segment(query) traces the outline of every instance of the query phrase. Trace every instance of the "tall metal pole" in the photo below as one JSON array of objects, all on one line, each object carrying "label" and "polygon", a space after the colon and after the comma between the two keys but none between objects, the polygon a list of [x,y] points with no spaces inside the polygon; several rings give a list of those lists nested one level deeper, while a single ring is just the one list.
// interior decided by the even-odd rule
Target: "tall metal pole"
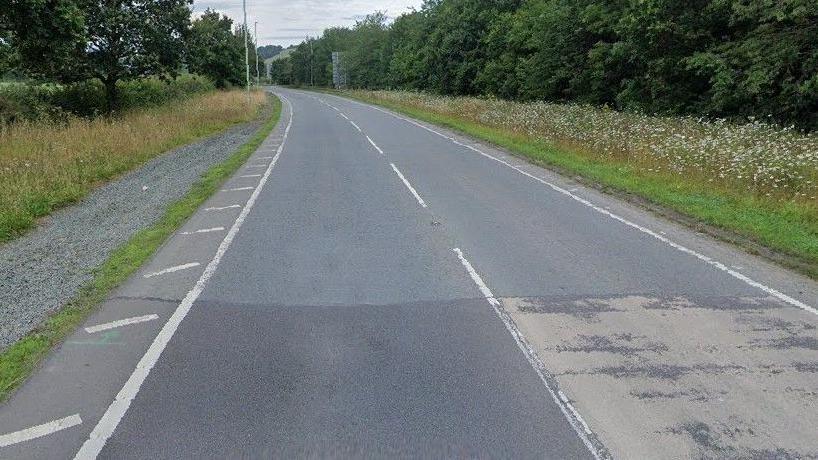
[{"label": "tall metal pole", "polygon": [[259,62],[258,45],[257,26],[258,22],[256,20],[254,23],[254,37],[255,47],[256,69],[256,78],[257,76],[256,85],[259,86],[260,84],[260,79]]},{"label": "tall metal pole", "polygon": [[247,19],[246,6],[246,0],[242,0],[244,21],[243,29],[245,45],[246,88],[247,98],[247,102],[249,106],[250,103],[250,87],[249,64],[249,52]]}]

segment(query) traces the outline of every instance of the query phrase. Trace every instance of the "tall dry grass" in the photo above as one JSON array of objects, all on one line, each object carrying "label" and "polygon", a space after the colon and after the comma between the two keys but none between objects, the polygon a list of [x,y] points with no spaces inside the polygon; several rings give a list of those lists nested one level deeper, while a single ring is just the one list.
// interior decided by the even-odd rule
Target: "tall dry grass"
[{"label": "tall dry grass", "polygon": [[96,185],[132,169],[167,150],[235,124],[255,119],[267,98],[262,92],[253,92],[249,108],[244,91],[214,92],[155,108],[130,112],[117,117],[92,119],[74,118],[58,125],[41,122],[23,122],[0,127],[0,241],[7,240],[29,228],[37,217],[43,216],[57,208],[79,200]]},{"label": "tall dry grass", "polygon": [[771,199],[790,201],[815,206],[818,195],[818,133],[807,134],[757,121],[736,125],[719,120],[711,121],[689,117],[660,117],[641,114],[625,113],[585,105],[538,102],[525,103],[494,99],[437,96],[424,93],[400,91],[357,91],[357,96],[415,108],[478,123],[568,148],[572,151],[597,158],[623,161],[647,174],[670,175],[687,180],[697,180],[739,193],[749,193]]}]

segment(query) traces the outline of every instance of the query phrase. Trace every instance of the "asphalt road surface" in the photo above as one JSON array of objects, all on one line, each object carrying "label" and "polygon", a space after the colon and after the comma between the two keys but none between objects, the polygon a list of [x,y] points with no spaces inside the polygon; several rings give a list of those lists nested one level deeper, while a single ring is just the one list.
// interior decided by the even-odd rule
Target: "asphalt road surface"
[{"label": "asphalt road surface", "polygon": [[474,457],[579,459],[592,458],[793,458],[818,456],[818,311],[818,285],[804,278],[462,136],[364,104],[325,94],[275,89],[285,102],[281,123],[247,164],[130,280],[0,408],[0,458]]}]

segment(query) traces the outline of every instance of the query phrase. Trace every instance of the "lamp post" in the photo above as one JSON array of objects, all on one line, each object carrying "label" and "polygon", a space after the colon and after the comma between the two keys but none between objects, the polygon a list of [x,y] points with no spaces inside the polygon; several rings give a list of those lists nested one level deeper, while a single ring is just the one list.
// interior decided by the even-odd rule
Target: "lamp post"
[{"label": "lamp post", "polygon": [[259,43],[258,45],[257,26],[258,22],[256,20],[254,23],[254,38],[255,48],[256,70],[256,78],[257,76],[256,85],[260,87],[260,83],[259,60],[258,49]]},{"label": "lamp post", "polygon": [[246,79],[246,84],[247,102],[249,107],[250,101],[250,88],[249,65],[249,52],[247,20],[246,5],[246,0],[242,0],[243,12],[244,21],[243,28],[245,47],[245,57]]}]

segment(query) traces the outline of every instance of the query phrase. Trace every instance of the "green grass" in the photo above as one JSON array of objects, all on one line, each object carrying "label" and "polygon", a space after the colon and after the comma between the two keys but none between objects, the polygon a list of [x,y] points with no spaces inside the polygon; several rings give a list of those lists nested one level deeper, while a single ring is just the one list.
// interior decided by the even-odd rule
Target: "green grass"
[{"label": "green grass", "polygon": [[137,233],[127,242],[116,250],[95,273],[93,278],[68,305],[52,315],[38,328],[0,354],[0,401],[5,400],[27,377],[54,346],[60,343],[80,325],[107,297],[111,291],[131,276],[144,262],[148,260],[160,245],[192,215],[206,199],[219,189],[220,185],[242,165],[276,126],[281,113],[281,101],[271,96],[273,106],[272,114],[255,135],[243,145],[225,161],[210,168],[183,198],[171,204],[157,223]]},{"label": "green grass", "polygon": [[798,202],[783,202],[711,185],[696,179],[667,174],[648,173],[623,161],[605,159],[582,153],[473,121],[391,101],[365,97],[345,92],[330,92],[382,106],[418,119],[456,130],[504,148],[534,163],[571,176],[580,176],[585,183],[644,204],[656,212],[743,247],[748,251],[759,254],[818,280],[818,207]]},{"label": "green grass", "polygon": [[230,126],[256,119],[259,109],[267,100],[261,92],[252,94],[250,111],[245,103],[246,93],[241,90],[229,91],[214,91],[159,106],[125,112],[115,117],[81,118],[71,117],[64,123],[53,123],[49,121],[21,122],[5,125],[0,121],[0,243],[16,238],[35,227],[37,219],[80,200],[96,187],[125,173],[174,147],[189,143],[198,138],[221,131]]}]

